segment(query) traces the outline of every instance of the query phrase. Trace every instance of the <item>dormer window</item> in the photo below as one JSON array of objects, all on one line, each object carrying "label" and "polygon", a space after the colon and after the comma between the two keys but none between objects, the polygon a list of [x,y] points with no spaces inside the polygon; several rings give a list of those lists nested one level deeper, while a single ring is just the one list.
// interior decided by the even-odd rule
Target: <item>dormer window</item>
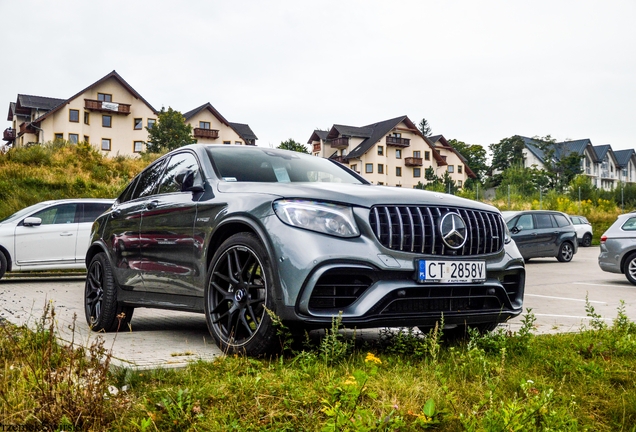
[{"label": "dormer window", "polygon": [[98,100],[101,101],[108,102],[112,102],[112,94],[98,93]]}]

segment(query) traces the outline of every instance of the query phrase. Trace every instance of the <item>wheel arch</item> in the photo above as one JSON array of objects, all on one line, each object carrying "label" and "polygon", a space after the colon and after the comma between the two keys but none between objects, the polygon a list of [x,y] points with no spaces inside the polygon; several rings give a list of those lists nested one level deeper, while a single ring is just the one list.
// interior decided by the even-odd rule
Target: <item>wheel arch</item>
[{"label": "wheel arch", "polygon": [[88,249],[86,253],[85,262],[86,268],[88,269],[92,260],[94,256],[101,252],[105,252],[107,257],[110,262],[110,257],[104,244],[100,242],[96,242],[91,244]]},{"label": "wheel arch", "polygon": [[621,259],[620,265],[620,269],[622,274],[625,274],[625,266],[628,260],[628,258],[636,253],[636,248],[634,248],[629,250],[624,253]]},{"label": "wheel arch", "polygon": [[9,252],[6,248],[1,245],[0,246],[0,253],[1,253],[5,256],[7,264],[7,267],[6,271],[12,271],[12,258]]}]

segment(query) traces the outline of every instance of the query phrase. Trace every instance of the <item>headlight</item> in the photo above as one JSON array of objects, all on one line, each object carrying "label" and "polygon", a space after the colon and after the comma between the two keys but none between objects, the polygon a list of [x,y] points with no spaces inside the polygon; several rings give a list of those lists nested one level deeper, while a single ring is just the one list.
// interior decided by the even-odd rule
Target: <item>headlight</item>
[{"label": "headlight", "polygon": [[511,242],[512,240],[510,232],[508,228],[507,224],[503,224],[505,225],[505,244],[507,244]]},{"label": "headlight", "polygon": [[276,214],[283,223],[291,226],[310,230],[330,235],[341,237],[355,237],[360,235],[359,230],[354,220],[352,208],[347,206],[309,201],[295,200],[282,200],[274,202],[273,207]]}]

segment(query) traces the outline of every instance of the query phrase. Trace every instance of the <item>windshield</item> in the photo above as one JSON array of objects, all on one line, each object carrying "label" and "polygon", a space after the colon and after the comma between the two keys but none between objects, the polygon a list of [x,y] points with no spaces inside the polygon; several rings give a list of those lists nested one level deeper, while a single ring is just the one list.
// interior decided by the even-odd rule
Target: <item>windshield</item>
[{"label": "windshield", "polygon": [[296,152],[275,149],[238,146],[208,146],[207,152],[221,179],[228,182],[276,182],[280,183],[299,182],[320,182],[358,184],[366,183],[343,167],[326,159]]},{"label": "windshield", "polygon": [[0,223],[4,223],[11,222],[15,221],[41,208],[45,207],[49,204],[46,202],[42,202],[23,209],[0,221]]}]

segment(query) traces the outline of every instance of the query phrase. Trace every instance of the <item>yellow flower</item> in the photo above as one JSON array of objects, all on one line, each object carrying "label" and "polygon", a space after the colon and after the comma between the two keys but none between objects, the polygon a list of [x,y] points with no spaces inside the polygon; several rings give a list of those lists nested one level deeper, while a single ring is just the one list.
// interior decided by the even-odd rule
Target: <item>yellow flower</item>
[{"label": "yellow flower", "polygon": [[365,360],[366,363],[372,362],[376,364],[382,364],[382,363],[381,359],[380,359],[373,354],[369,352],[366,357]]}]

